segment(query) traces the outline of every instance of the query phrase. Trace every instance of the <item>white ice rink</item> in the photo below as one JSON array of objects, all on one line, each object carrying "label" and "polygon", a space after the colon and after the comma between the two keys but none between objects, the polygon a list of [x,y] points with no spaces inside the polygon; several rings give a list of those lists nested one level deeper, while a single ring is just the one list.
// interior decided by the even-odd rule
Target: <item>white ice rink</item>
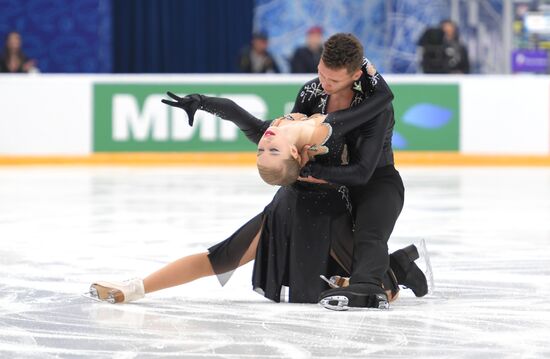
[{"label": "white ice rink", "polygon": [[435,277],[434,293],[417,299],[406,289],[388,311],[370,310],[334,313],[317,305],[271,303],[250,289],[251,266],[239,269],[224,289],[214,277],[183,286],[152,294],[135,304],[114,305],[94,302],[80,296],[95,279],[119,280],[145,275],[172,260],[202,250],[224,239],[269,202],[275,189],[261,183],[253,168],[217,168],[0,167],[0,358],[154,358],[159,357],[232,358],[550,358],[550,169],[401,168],[406,188],[406,204],[389,244],[391,250],[426,239]]}]

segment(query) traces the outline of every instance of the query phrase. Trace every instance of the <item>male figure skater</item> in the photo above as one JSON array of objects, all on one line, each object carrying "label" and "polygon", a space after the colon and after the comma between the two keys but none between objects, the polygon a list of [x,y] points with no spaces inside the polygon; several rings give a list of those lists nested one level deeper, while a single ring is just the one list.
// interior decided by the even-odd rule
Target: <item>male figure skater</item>
[{"label": "male figure skater", "polygon": [[[326,167],[310,162],[302,171],[303,179],[311,181],[321,180],[349,186],[355,223],[352,271],[349,286],[327,290],[320,295],[320,304],[330,309],[345,307],[379,307],[379,304],[387,300],[382,281],[390,261],[406,264],[395,272],[398,282],[412,289],[417,297],[427,294],[427,280],[413,260],[419,257],[416,248],[412,245],[406,250],[398,251],[389,257],[387,243],[404,203],[404,187],[400,176],[394,165],[393,151],[391,145],[394,123],[393,106],[389,105],[384,111],[348,136],[346,141],[349,155],[349,164],[336,167]],[[304,84],[298,94],[292,112],[304,113],[309,116],[315,113],[328,113],[346,109],[368,100],[370,87],[377,84],[375,77],[369,85],[364,74],[358,73],[366,68],[363,55],[363,46],[356,37],[351,34],[339,33],[332,36],[325,42],[322,56],[318,66],[318,77]]]}]

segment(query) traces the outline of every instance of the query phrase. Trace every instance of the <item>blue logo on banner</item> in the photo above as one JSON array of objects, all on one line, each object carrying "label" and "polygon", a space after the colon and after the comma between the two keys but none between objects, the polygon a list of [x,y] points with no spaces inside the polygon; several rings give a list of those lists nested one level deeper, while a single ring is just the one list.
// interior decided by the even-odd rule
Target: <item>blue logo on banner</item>
[{"label": "blue logo on banner", "polygon": [[392,138],[392,147],[396,149],[406,149],[408,145],[408,143],[406,139],[399,133],[396,131],[394,131]]},{"label": "blue logo on banner", "polygon": [[446,108],[428,103],[420,103],[408,109],[403,116],[403,123],[417,127],[427,129],[436,129],[444,126],[452,119],[452,111]]}]

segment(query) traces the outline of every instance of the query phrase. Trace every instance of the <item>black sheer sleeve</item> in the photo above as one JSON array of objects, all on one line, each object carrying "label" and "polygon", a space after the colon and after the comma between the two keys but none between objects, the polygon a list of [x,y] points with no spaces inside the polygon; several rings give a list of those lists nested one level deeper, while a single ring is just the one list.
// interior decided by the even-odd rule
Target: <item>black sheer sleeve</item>
[{"label": "black sheer sleeve", "polygon": [[270,125],[273,120],[264,121],[255,117],[247,111],[238,105],[233,101],[228,99],[201,95],[200,109],[215,115],[225,120],[233,122],[246,136],[249,140],[257,144],[263,135],[263,134]]},{"label": "black sheer sleeve", "polygon": [[393,108],[389,106],[373,119],[358,129],[359,132],[353,143],[348,143],[348,148],[350,152],[350,162],[348,165],[336,166],[325,166],[315,163],[308,163],[306,170],[307,175],[333,183],[351,186],[362,185],[366,184],[369,180],[377,166],[383,149],[385,140],[388,135],[388,129],[393,122]]}]

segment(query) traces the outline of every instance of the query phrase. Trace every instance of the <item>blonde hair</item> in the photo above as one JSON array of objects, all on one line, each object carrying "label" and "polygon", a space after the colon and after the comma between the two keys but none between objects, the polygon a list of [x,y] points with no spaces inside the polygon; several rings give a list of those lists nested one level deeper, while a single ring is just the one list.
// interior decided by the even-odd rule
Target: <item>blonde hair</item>
[{"label": "blonde hair", "polygon": [[298,179],[300,171],[300,162],[296,159],[292,157],[283,160],[282,167],[271,167],[260,165],[257,166],[260,176],[266,183],[273,185],[277,185],[284,186],[289,185],[293,183]]}]

